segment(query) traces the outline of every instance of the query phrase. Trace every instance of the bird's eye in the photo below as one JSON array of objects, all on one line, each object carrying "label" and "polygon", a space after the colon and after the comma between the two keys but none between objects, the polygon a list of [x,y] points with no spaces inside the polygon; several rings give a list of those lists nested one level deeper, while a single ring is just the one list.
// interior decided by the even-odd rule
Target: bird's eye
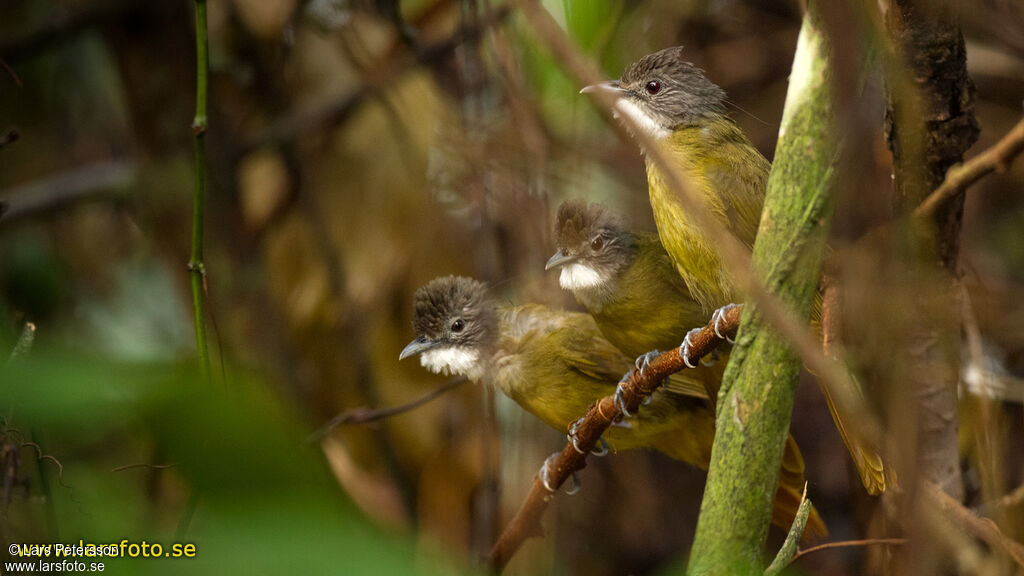
[{"label": "bird's eye", "polygon": [[646,91],[651,95],[657,94],[661,89],[661,83],[658,81],[649,81],[645,86]]},{"label": "bird's eye", "polygon": [[461,319],[457,319],[453,321],[450,328],[453,333],[460,333],[465,327],[465,322]]},{"label": "bird's eye", "polygon": [[603,248],[604,244],[604,240],[601,236],[597,236],[592,239],[590,244],[592,251],[599,251]]}]

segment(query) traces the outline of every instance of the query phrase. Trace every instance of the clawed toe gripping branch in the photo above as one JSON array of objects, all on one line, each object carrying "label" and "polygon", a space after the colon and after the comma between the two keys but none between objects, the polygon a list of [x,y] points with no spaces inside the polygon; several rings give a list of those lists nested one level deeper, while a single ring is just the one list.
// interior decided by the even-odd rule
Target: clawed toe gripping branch
[{"label": "clawed toe gripping branch", "polygon": [[[632,370],[620,385],[616,395],[604,397],[589,408],[586,415],[572,425],[569,440],[564,448],[546,461],[542,473],[536,476],[529,494],[492,549],[487,561],[493,570],[500,571],[527,538],[542,535],[540,520],[547,506],[560,486],[577,472],[585,467],[587,456],[601,444],[601,436],[609,426],[621,420],[625,413],[636,414],[646,399],[658,388],[666,377],[687,367],[677,348],[649,359],[644,370]],[[727,338],[736,334],[743,306],[737,306],[724,312],[718,321],[688,335],[690,358],[699,358],[711,353]]]}]

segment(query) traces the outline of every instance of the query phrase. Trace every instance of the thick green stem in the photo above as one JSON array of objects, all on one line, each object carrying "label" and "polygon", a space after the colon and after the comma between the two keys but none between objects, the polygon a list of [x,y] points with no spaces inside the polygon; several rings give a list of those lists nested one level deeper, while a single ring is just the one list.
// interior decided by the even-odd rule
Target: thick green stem
[{"label": "thick green stem", "polygon": [[205,135],[207,124],[207,100],[208,54],[206,0],[195,0],[197,57],[196,112],[192,125],[194,136],[194,175],[193,228],[191,254],[188,266],[190,271],[197,348],[201,374],[204,380],[209,381],[210,375],[210,362],[205,323],[205,308],[206,276],[203,258],[204,222],[205,214]]},{"label": "thick green stem", "polygon": [[[719,397],[716,431],[710,467],[688,571],[692,574],[760,574],[763,570],[762,547],[767,536],[801,363],[791,347],[752,305],[748,303]],[[753,266],[766,287],[803,318],[809,318],[817,288],[826,226],[829,219],[832,167],[838,150],[832,126],[832,108],[828,72],[828,46],[812,4],[805,16],[794,61],[775,160],[769,180],[764,210],[753,254]]]}]

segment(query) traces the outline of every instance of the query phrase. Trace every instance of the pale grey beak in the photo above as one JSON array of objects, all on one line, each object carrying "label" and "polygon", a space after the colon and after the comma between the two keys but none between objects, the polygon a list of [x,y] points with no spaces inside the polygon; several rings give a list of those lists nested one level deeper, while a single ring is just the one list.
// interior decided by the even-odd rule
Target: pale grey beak
[{"label": "pale grey beak", "polygon": [[572,262],[578,259],[578,255],[567,255],[561,250],[559,250],[546,262],[545,267],[546,271]]},{"label": "pale grey beak", "polygon": [[400,361],[408,357],[416,355],[429,350],[438,346],[438,342],[429,340],[425,337],[421,336],[416,338],[405,347],[401,352],[399,358]]},{"label": "pale grey beak", "polygon": [[613,96],[620,97],[629,91],[620,87],[619,82],[620,81],[614,80],[586,86],[580,90],[580,94],[593,93],[606,93]]}]

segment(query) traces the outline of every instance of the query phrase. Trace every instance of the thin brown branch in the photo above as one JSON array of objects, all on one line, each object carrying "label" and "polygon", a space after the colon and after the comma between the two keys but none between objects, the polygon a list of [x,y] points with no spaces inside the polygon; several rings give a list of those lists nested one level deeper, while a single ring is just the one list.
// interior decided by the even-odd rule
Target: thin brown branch
[{"label": "thin brown branch", "polygon": [[21,443],[19,447],[29,447],[35,449],[38,461],[48,460],[54,463],[58,470],[58,481],[61,486],[69,490],[73,489],[63,482],[63,465],[57,458],[49,454],[44,453],[41,447],[35,442],[27,441]]},{"label": "thin brown branch", "polygon": [[[580,424],[576,426],[576,443],[568,442],[557,457],[547,463],[549,484],[556,490],[575,472],[584,468],[588,453],[597,446],[601,436],[608,427],[622,418],[613,396],[606,396],[591,406]],[[493,570],[500,571],[528,538],[542,535],[541,518],[554,493],[546,488],[538,475],[534,480],[529,494],[490,552],[488,562]],[[677,349],[661,354],[651,361],[643,376],[634,370],[623,385],[625,407],[631,414],[640,409],[642,402],[658,388],[666,377],[685,368],[685,364]],[[716,336],[713,325],[709,324],[691,339],[691,357],[702,357],[712,352],[723,340]],[[732,337],[738,328],[743,307],[739,306],[728,311],[720,325],[721,333]]]},{"label": "thin brown branch", "polygon": [[955,521],[960,528],[983,541],[993,549],[1003,549],[1020,567],[1024,569],[1024,545],[1012,540],[1004,535],[993,520],[978,515],[947,494],[936,485],[930,482],[925,482],[922,493],[929,499],[929,503]]},{"label": "thin brown branch", "polygon": [[145,5],[138,0],[98,0],[82,6],[78,3],[73,4],[78,8],[71,10],[50,6],[51,15],[42,26],[17,36],[10,36],[0,41],[0,56],[13,63],[24,60],[45,50],[56,48],[75,39],[79,34],[93,26],[121,18],[133,8]]},{"label": "thin brown branch", "polygon": [[109,197],[120,198],[135,184],[137,176],[137,167],[134,162],[114,160],[101,162],[73,169],[62,173],[23,184],[0,192],[8,203],[9,211],[3,216],[5,222],[31,217],[56,211],[81,202],[98,200]]},{"label": "thin brown branch", "polygon": [[423,405],[437,398],[467,381],[463,376],[453,379],[445,384],[413,401],[397,406],[379,409],[371,409],[363,407],[338,414],[320,428],[308,436],[305,442],[310,443],[317,442],[338,426],[345,424],[363,424],[380,420],[410,411]]},{"label": "thin brown branch", "polygon": [[908,542],[908,538],[881,538],[879,539],[872,539],[854,540],[831,542],[818,545],[799,551],[792,559],[790,563],[797,561],[801,557],[823,550],[850,547],[862,547],[874,545],[903,545]]},{"label": "thin brown branch", "polygon": [[914,216],[920,218],[931,216],[947,201],[959,194],[965,189],[990,173],[1006,171],[1011,163],[1024,149],[1024,119],[1021,119],[1003,138],[980,154],[961,164],[954,166],[947,172],[943,183],[926,198],[914,211]]},{"label": "thin brown branch", "polygon": [[17,128],[12,126],[6,129],[0,136],[0,149],[18,140],[20,136],[20,132]]},{"label": "thin brown branch", "polygon": [[1001,498],[995,505],[1001,508],[1007,508],[1019,506],[1024,500],[1024,483],[1012,491]]},{"label": "thin brown branch", "polygon": [[134,464],[129,464],[116,467],[111,469],[112,472],[119,472],[132,469],[141,468],[145,468],[155,470],[160,470],[172,468],[178,465],[176,463],[166,464],[159,464],[138,463]]}]

